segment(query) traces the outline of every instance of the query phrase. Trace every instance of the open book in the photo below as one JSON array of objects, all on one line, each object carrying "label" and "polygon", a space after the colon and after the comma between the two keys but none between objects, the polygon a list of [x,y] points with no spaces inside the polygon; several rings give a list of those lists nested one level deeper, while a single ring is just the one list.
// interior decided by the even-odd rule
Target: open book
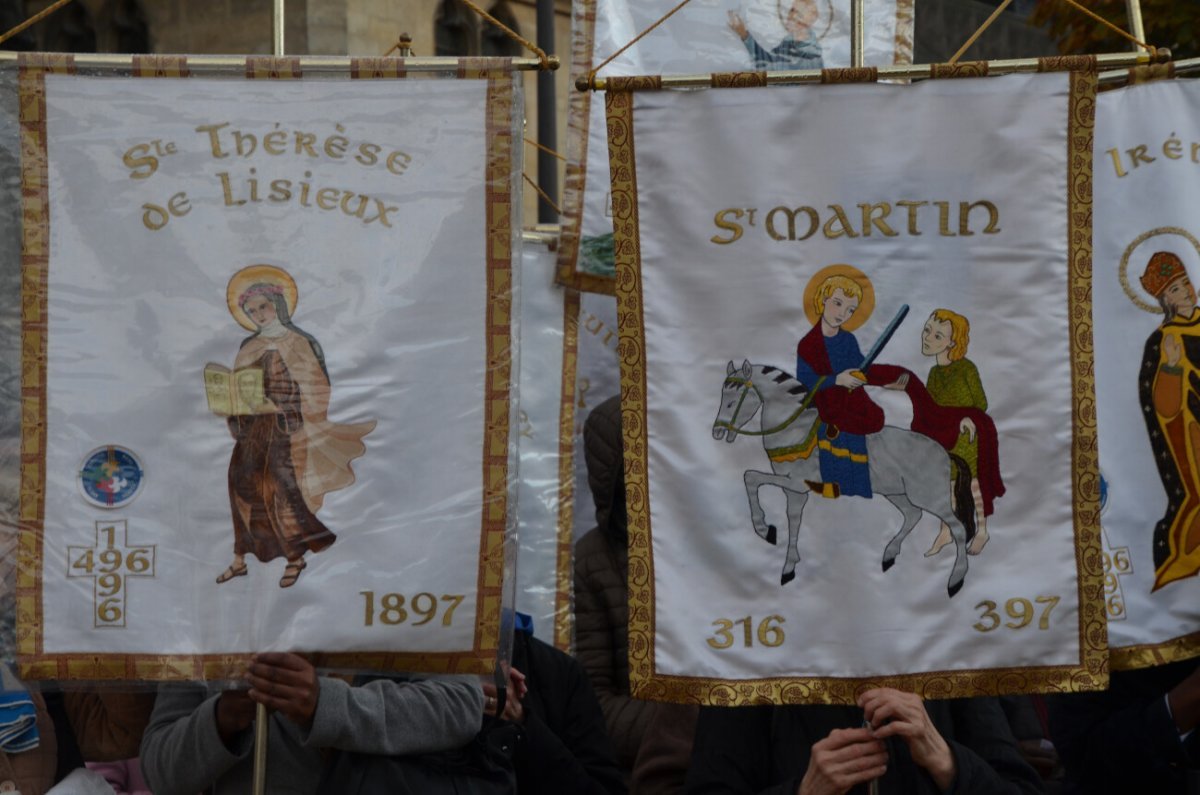
[{"label": "open book", "polygon": [[264,389],[264,374],[260,367],[249,367],[234,371],[220,364],[210,363],[204,367],[204,381],[209,410],[215,414],[222,416],[248,415],[273,412],[275,407],[266,400]]}]

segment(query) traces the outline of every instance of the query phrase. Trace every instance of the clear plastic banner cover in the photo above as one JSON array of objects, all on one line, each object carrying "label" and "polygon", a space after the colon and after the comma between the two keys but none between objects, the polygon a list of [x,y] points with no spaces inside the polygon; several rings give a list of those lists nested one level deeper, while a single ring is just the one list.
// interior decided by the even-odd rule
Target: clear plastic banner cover
[{"label": "clear plastic banner cover", "polygon": [[565,324],[569,302],[566,291],[554,283],[555,256],[548,243],[525,240],[522,253],[521,349],[519,390],[521,395],[518,425],[520,455],[517,592],[516,609],[531,617],[535,636],[566,650],[570,644],[571,580],[569,489],[564,489],[563,460],[570,461],[571,426],[562,419],[571,417],[571,381],[563,376],[573,352],[568,344]]},{"label": "clear plastic banner cover", "polygon": [[[599,71],[602,76],[693,74],[833,68],[851,66],[850,4],[821,0],[694,0]],[[587,290],[612,293],[613,270],[611,205],[608,189],[609,168],[604,109],[600,97],[581,92],[571,96],[569,113],[568,172],[564,195],[564,242],[559,255],[559,280]],[[675,0],[576,0],[574,5],[571,77],[584,76],[673,9]],[[911,63],[913,46],[914,0],[867,0],[864,17],[864,61],[869,67]]]},{"label": "clear plastic banner cover", "polygon": [[596,406],[620,392],[620,370],[617,355],[619,338],[616,301],[613,296],[590,292],[581,294],[579,310],[579,351],[576,375],[575,476],[574,532],[577,539],[596,526],[595,501],[589,487],[582,431],[588,415]]},{"label": "clear plastic banner cover", "polygon": [[1197,415],[1200,320],[1194,285],[1200,274],[1200,166],[1200,85],[1191,80],[1135,86],[1099,95],[1095,147],[1095,283],[1097,413],[1099,426],[1106,600],[1113,668],[1139,668],[1200,655],[1200,473],[1196,470],[1200,432]]},{"label": "clear plastic banner cover", "polygon": [[[24,253],[19,297],[10,236],[4,236],[3,323],[14,326],[13,302],[22,300],[18,650],[23,676],[35,679],[218,679],[239,671],[246,655],[263,650],[303,650],[332,667],[439,672],[489,672],[501,645],[506,547],[516,477],[514,358],[519,202],[513,200],[520,163],[521,84],[505,71],[470,73],[463,79],[310,79],[146,78],[5,70],[4,152],[13,154],[13,83],[18,82]],[[13,395],[5,395],[5,493],[14,469]],[[4,389],[12,389],[13,352],[4,348]],[[3,160],[4,190],[13,197],[14,164]]]}]

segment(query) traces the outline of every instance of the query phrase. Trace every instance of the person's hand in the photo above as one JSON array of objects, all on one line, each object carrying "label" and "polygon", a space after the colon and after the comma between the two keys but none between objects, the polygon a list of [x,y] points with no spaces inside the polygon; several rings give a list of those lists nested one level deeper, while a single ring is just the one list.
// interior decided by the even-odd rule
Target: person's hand
[{"label": "person's hand", "polygon": [[1163,344],[1163,349],[1166,356],[1166,362],[1168,366],[1174,367],[1178,365],[1182,357],[1182,346],[1178,337],[1173,334],[1164,335]]},{"label": "person's hand", "polygon": [[[525,714],[521,701],[528,691],[525,675],[515,668],[510,668],[508,685],[504,710],[500,717],[504,720],[519,724],[523,722]],[[485,698],[484,714],[496,717],[497,699],[497,690],[494,684],[486,683],[482,685]]]},{"label": "person's hand", "polygon": [[254,656],[246,676],[251,686],[249,697],[254,701],[282,714],[306,730],[311,727],[317,704],[319,689],[316,672],[312,665],[301,656],[291,653],[261,653]]},{"label": "person's hand", "polygon": [[959,431],[960,435],[965,434],[968,436],[968,441],[974,442],[977,431],[975,423],[969,418],[963,418],[959,426]]},{"label": "person's hand", "polygon": [[869,728],[837,729],[812,746],[809,764],[796,795],[842,795],[855,786],[876,779],[886,771],[888,755],[884,744],[873,736]]},{"label": "person's hand", "polygon": [[953,754],[948,745],[931,721],[921,698],[916,695],[889,688],[880,688],[867,691],[860,696],[858,702],[872,728],[875,738],[884,739],[894,736],[901,738],[907,745],[915,762],[930,773],[936,784],[943,790],[948,790],[954,780],[956,772]]},{"label": "person's hand", "polygon": [[735,11],[728,11],[728,25],[732,31],[744,41],[749,37],[749,32],[742,17]]},{"label": "person's hand", "polygon": [[867,383],[857,375],[855,370],[845,370],[837,375],[835,379],[836,385],[852,390],[862,386]]},{"label": "person's hand", "polygon": [[1049,779],[1058,765],[1059,757],[1053,745],[1043,740],[1032,739],[1017,741],[1018,751],[1023,759],[1032,766],[1043,779]]},{"label": "person's hand", "polygon": [[216,721],[218,734],[226,747],[232,747],[233,740],[239,734],[249,728],[255,719],[256,706],[246,690],[226,690],[219,695],[216,705]]},{"label": "person's hand", "polygon": [[909,373],[902,373],[896,380],[887,385],[883,388],[899,391],[906,389],[909,381]]},{"label": "person's hand", "polygon": [[1178,731],[1182,733],[1194,730],[1200,723],[1200,664],[1191,674],[1172,689],[1168,694],[1168,703]]}]

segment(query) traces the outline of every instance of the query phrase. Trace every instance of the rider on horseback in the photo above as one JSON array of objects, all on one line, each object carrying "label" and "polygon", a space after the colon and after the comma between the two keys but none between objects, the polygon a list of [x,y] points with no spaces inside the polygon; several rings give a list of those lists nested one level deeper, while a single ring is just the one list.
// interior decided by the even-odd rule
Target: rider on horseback
[{"label": "rider on horseback", "polygon": [[798,342],[796,378],[814,392],[813,404],[817,409],[822,424],[818,432],[818,453],[822,482],[808,482],[814,493],[833,498],[842,494],[867,497],[872,496],[865,434],[880,432],[884,425],[884,413],[861,387],[868,384],[901,390],[904,385],[898,381],[887,382],[871,376],[871,367],[865,373],[860,370],[864,357],[854,335],[842,327],[851,319],[863,298],[863,287],[850,276],[835,274],[824,279],[813,292],[813,307],[820,318],[811,331]]}]

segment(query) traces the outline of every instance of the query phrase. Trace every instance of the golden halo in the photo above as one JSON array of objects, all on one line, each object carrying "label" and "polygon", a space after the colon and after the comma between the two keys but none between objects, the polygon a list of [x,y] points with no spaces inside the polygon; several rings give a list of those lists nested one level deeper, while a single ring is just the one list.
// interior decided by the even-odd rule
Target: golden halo
[{"label": "golden halo", "polygon": [[1144,233],[1136,238],[1126,249],[1122,257],[1119,268],[1119,280],[1126,295],[1136,307],[1152,314],[1162,314],[1162,307],[1157,303],[1146,302],[1129,281],[1127,270],[1130,259],[1135,249],[1145,241],[1160,235],[1173,234],[1181,236],[1188,240],[1200,255],[1200,240],[1183,228],[1177,227],[1160,227]]},{"label": "golden halo", "polygon": [[841,327],[847,331],[854,331],[865,323],[871,316],[875,307],[875,297],[873,285],[868,277],[854,266],[847,264],[832,264],[820,270],[810,278],[803,295],[803,307],[808,321],[814,326],[821,320],[813,306],[813,298],[819,285],[831,276],[847,276],[862,288],[863,294],[858,307],[854,313]]},{"label": "golden halo", "polygon": [[[829,34],[832,26],[834,14],[832,0],[824,0],[823,4],[825,7],[825,25],[824,30],[816,34],[816,38],[823,39]],[[788,12],[796,0],[777,0],[777,16],[786,33],[787,33],[786,18]],[[821,18],[819,9],[817,23]],[[787,4],[787,12],[783,7]]]},{"label": "golden halo", "polygon": [[257,326],[241,310],[238,300],[244,291],[255,283],[264,283],[278,285],[282,287],[289,316],[293,315],[298,301],[298,290],[294,279],[284,270],[275,266],[259,264],[245,267],[231,277],[227,286],[227,305],[232,316],[241,326],[251,331],[257,331]]}]

